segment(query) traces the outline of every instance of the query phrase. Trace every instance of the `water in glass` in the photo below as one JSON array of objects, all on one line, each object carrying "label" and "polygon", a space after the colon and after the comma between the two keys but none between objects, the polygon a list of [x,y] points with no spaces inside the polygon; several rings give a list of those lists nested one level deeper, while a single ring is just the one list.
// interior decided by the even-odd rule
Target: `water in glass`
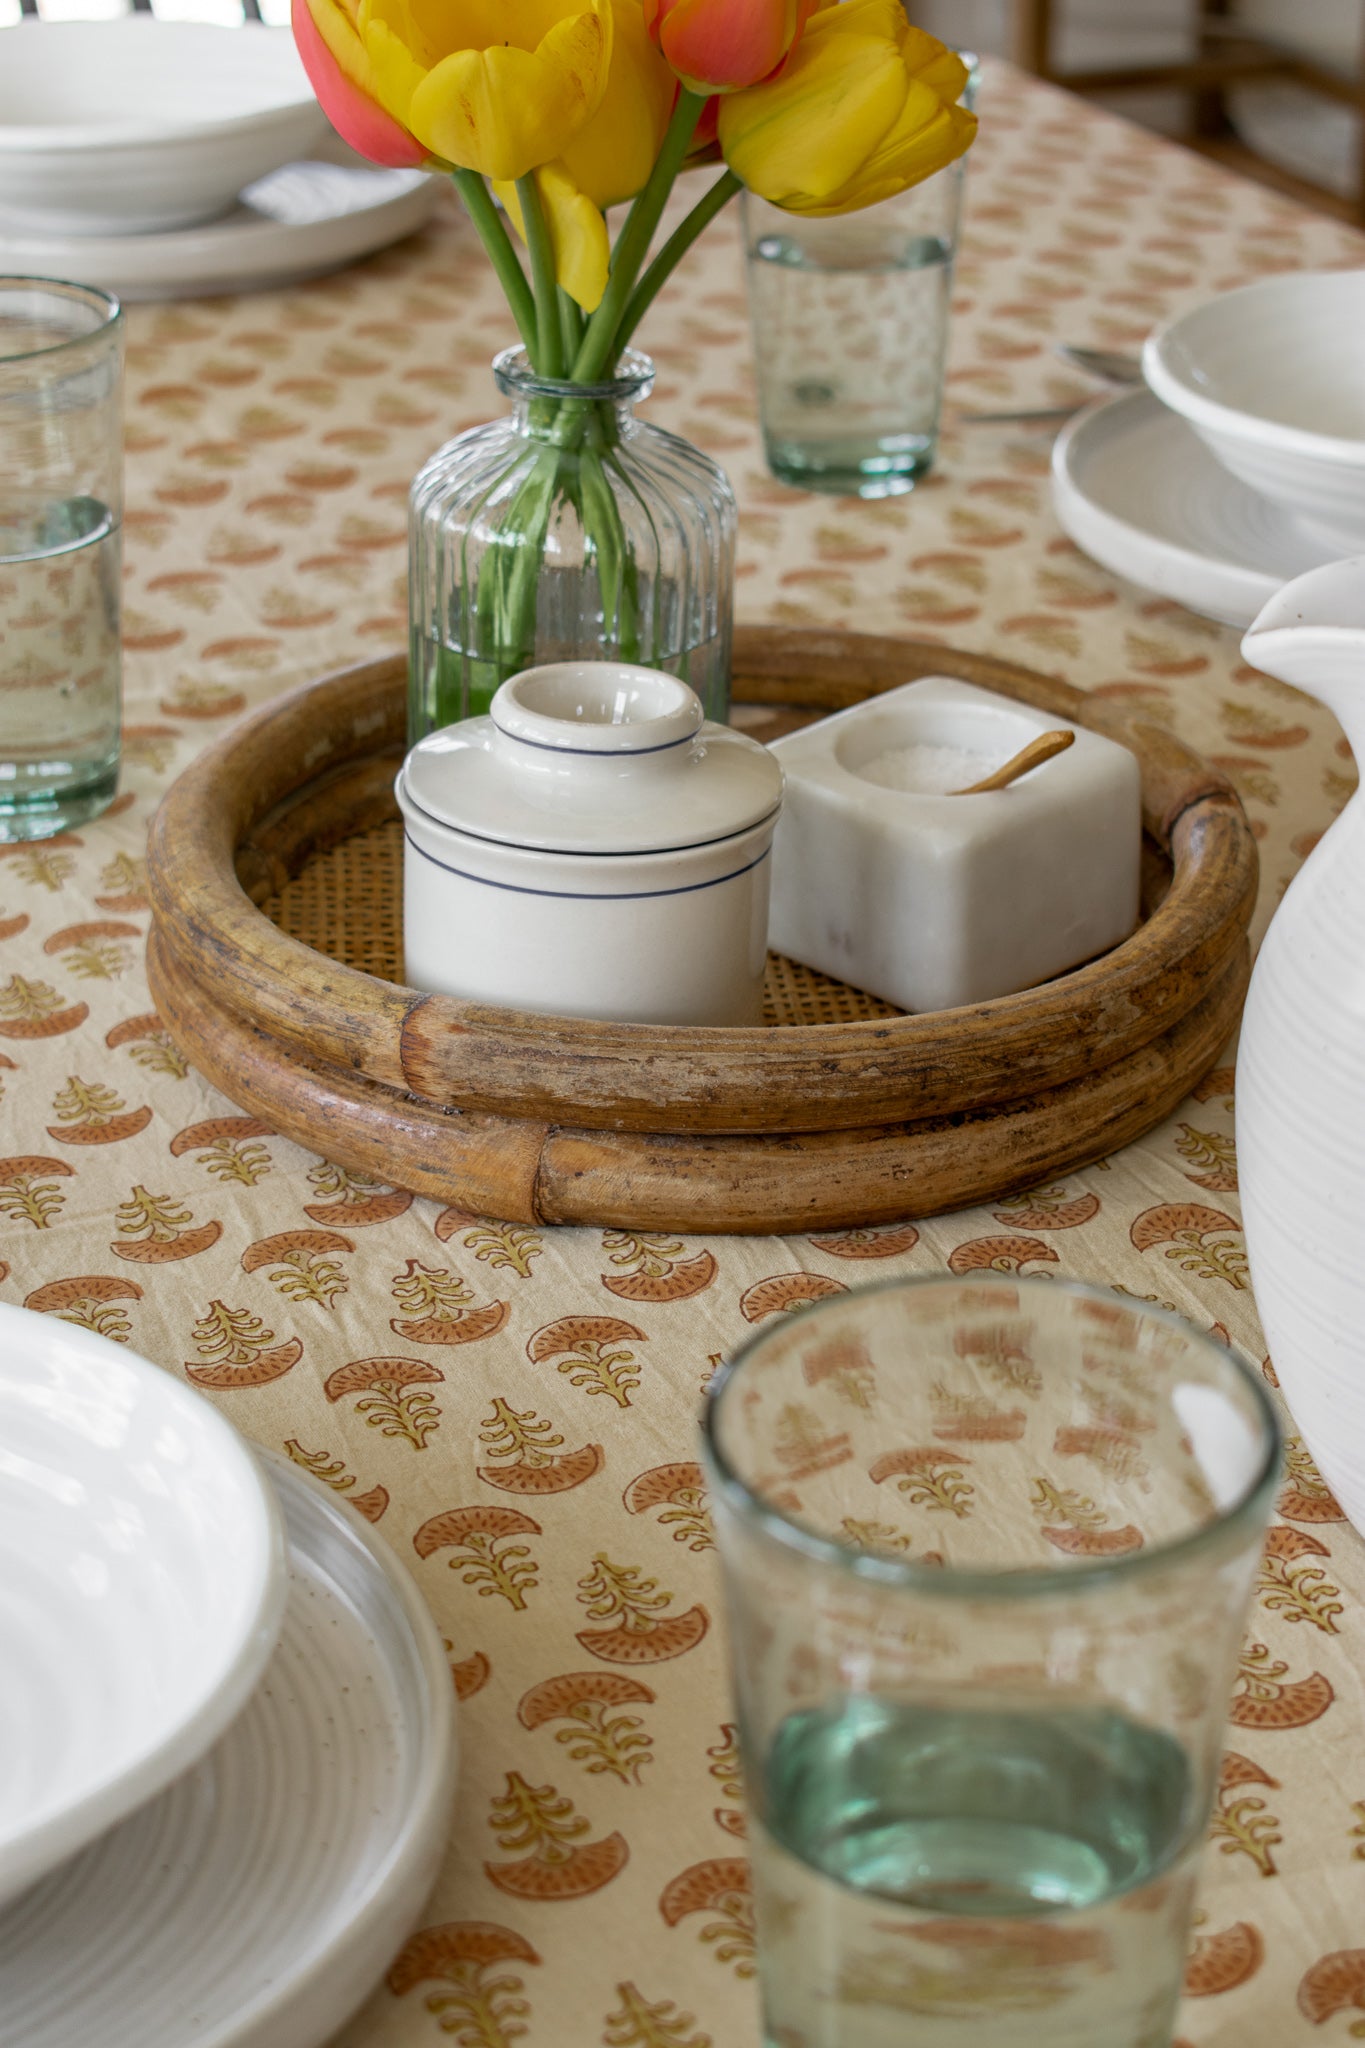
[{"label": "water in glass", "polygon": [[760,410],[769,466],[780,479],[797,485],[874,496],[905,491],[930,467],[936,448],[952,276],[953,241],[941,233],[888,234],[874,211],[873,226],[840,222],[801,223],[797,232],[764,232],[751,244],[749,274],[752,317],[758,350]]},{"label": "water in glass", "polygon": [[0,518],[0,818],[35,819],[48,809],[64,823],[74,822],[70,804],[85,792],[111,785],[118,765],[120,688],[119,606],[121,538],[118,514],[92,495],[56,501],[34,519]]}]

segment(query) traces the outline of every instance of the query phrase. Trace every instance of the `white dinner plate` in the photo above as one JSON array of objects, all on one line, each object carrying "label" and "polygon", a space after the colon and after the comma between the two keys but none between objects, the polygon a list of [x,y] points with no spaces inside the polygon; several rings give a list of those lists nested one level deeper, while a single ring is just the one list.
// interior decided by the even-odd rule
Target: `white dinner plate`
[{"label": "white dinner plate", "polygon": [[1076,416],[1058,437],[1052,459],[1053,500],[1058,520],[1071,540],[1102,566],[1220,623],[1245,628],[1286,581],[1333,558],[1331,550],[1303,533],[1291,514],[1227,473],[1191,428],[1146,390],[1097,401]]},{"label": "white dinner plate", "polygon": [[273,1455],[268,1462],[285,1513],[291,1581],[282,1636],[257,1692],[219,1744],[187,1775],[0,1915],[0,2048],[318,2048],[369,1995],[420,1914],[440,1864],[450,1820],[455,1770],[454,1689],[440,1638],[411,1579],[352,1508]]},{"label": "white dinner plate", "polygon": [[246,188],[232,212],[205,225],[162,233],[86,236],[0,232],[0,270],[98,286],[129,302],[275,289],[333,270],[377,251],[424,225],[438,199],[441,181],[419,170],[378,168],[320,161],[290,163]]},{"label": "white dinner plate", "polygon": [[248,1446],[202,1395],[118,1344],[50,1315],[0,1304],[0,1899],[10,1898],[181,1775],[220,1737],[254,1691],[278,1636],[286,1589],[283,1530],[275,1496]]}]

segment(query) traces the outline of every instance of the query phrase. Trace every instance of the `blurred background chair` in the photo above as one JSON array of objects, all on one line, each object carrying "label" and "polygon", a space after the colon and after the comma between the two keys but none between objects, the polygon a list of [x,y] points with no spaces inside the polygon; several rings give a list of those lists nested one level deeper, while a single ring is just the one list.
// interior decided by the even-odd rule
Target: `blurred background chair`
[{"label": "blurred background chair", "polygon": [[111,18],[130,12],[155,13],[161,18],[201,21],[232,25],[248,21],[263,21],[271,25],[287,25],[290,15],[290,0],[0,0],[0,28],[11,26],[28,17],[50,20]]},{"label": "blurred background chair", "polygon": [[907,0],[911,18],[955,43],[1011,55],[1026,70],[1088,95],[1327,211],[1365,222],[1365,0]]}]

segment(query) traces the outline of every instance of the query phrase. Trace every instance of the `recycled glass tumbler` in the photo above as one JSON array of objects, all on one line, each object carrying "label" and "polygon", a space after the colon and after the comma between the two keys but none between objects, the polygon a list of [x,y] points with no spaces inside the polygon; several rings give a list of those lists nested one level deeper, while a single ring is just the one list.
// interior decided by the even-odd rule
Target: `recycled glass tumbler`
[{"label": "recycled glass tumbler", "polygon": [[[932,465],[937,447],[955,265],[968,159],[960,159],[907,191],[856,213],[819,219],[784,212],[747,192],[742,199],[748,290],[760,413],[768,467],[781,481],[810,490],[877,498],[907,493]],[[978,82],[977,59],[963,53],[970,72],[962,103],[974,108]]]},{"label": "recycled glass tumbler", "polygon": [[748,1806],[762,1992],[771,2048],[1155,2048],[1170,2042],[1242,1621],[1279,1466],[1278,1426],[1260,1375],[1177,1317],[1108,1293],[1058,1281],[927,1278],[835,1296],[758,1334],[719,1374],[704,1419],[704,1448],[726,1588]]},{"label": "recycled glass tumbler", "polygon": [[0,842],[48,837],[99,814],[115,795],[120,743],[120,616],[123,321],[117,300],[92,287],[27,277],[0,276]]}]

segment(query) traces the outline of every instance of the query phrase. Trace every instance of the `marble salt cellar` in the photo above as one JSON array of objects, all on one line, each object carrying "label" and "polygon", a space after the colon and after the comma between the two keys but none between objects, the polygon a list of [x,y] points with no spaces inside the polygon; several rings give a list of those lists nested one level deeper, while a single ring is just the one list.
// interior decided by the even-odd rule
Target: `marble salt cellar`
[{"label": "marble salt cellar", "polygon": [[1108,950],[1131,934],[1138,919],[1141,835],[1139,766],[1127,748],[1078,726],[1072,746],[1000,790],[974,795],[951,794],[996,770],[1038,734],[1069,724],[1045,711],[956,680],[930,677],[902,686],[782,738],[771,747],[786,773],[786,797],[774,849],[770,943],[775,950],[912,1012],[957,1008],[1031,987]]}]

